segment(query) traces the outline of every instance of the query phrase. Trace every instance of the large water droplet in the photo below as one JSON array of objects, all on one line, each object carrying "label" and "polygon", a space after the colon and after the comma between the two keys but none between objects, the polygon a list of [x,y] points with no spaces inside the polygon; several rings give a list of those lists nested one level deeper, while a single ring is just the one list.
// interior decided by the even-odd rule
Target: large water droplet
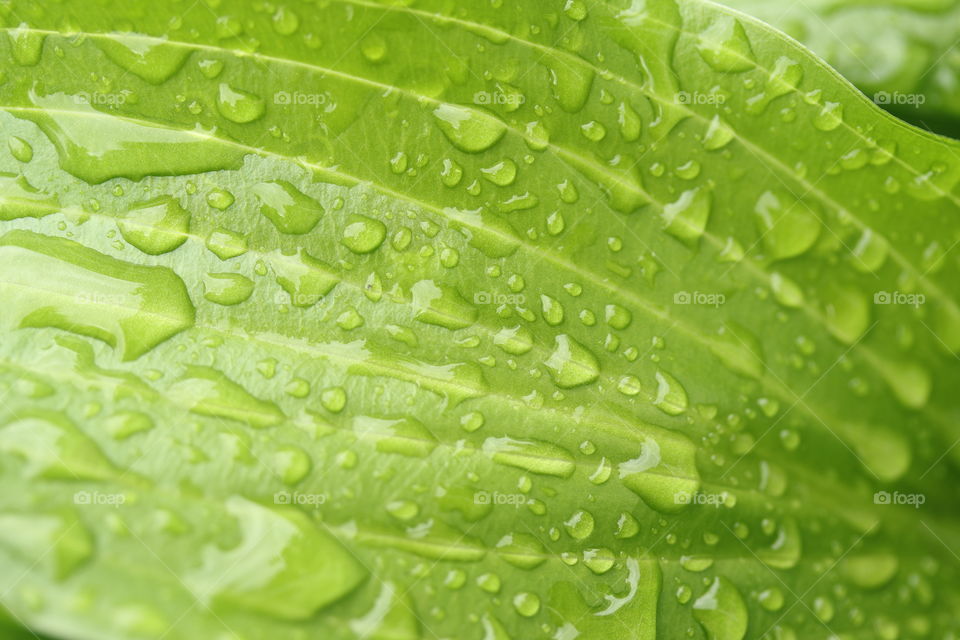
[{"label": "large water droplet", "polygon": [[248,424],[256,428],[265,428],[275,426],[284,420],[284,414],[273,402],[262,400],[254,396],[246,389],[229,378],[219,370],[207,366],[189,365],[184,374],[170,389],[169,393],[193,412],[202,415],[229,419]]},{"label": "large water droplet", "polygon": [[241,124],[248,123],[258,119],[265,113],[266,106],[264,100],[254,94],[234,88],[226,83],[220,83],[217,98],[217,107],[220,113],[227,119],[233,122]]},{"label": "large water droplet", "polygon": [[462,151],[474,153],[486,150],[498,142],[506,132],[506,125],[492,115],[467,107],[444,103],[438,106],[433,112],[441,131],[445,134],[452,144]]},{"label": "large water droplet", "polygon": [[[42,567],[56,580],[62,580],[68,577],[84,564],[94,554],[94,541],[88,529],[74,512],[65,510],[56,513],[29,515],[13,513],[0,513],[0,546],[19,556],[32,565]],[[80,491],[74,494],[74,499],[83,502],[84,497],[89,498],[89,492]]]},{"label": "large water droplet", "polygon": [[378,248],[386,237],[387,227],[379,220],[356,214],[350,216],[341,240],[342,244],[355,253],[360,254],[370,253]]},{"label": "large water droplet", "polygon": [[377,450],[386,453],[394,453],[406,456],[423,458],[429,455],[437,446],[437,439],[422,423],[411,417],[397,418],[379,418],[368,416],[357,416],[353,422],[353,430],[363,438],[368,438],[374,442]]},{"label": "large water droplet", "polygon": [[695,245],[703,233],[709,217],[711,208],[711,196],[709,191],[699,187],[683,192],[675,202],[667,204],[663,207],[662,218],[665,231],[690,246]]},{"label": "large water droplet", "polygon": [[245,301],[251,296],[255,285],[249,278],[237,273],[210,273],[203,276],[204,297],[212,302],[227,306],[235,305]]},{"label": "large water droplet", "polygon": [[153,84],[158,85],[164,82],[180,69],[191,51],[190,47],[166,43],[161,39],[145,35],[130,33],[119,34],[115,33],[106,37],[96,38],[95,42],[112,61],[131,73]]},{"label": "large water droplet", "polygon": [[507,437],[500,438],[487,438],[483,445],[483,451],[498,463],[523,469],[532,473],[562,477],[568,477],[573,474],[576,464],[571,454],[566,450],[554,444],[535,440],[519,440]]},{"label": "large water droplet", "polygon": [[701,56],[713,69],[723,72],[741,72],[751,69],[755,64],[752,51],[748,37],[741,23],[737,20],[730,16],[718,14],[707,29],[698,36],[697,49]]},{"label": "large water droplet", "polygon": [[[216,607],[227,607],[240,611],[253,611],[284,620],[307,620],[320,609],[355,589],[368,574],[361,564],[330,534],[314,526],[307,516],[295,509],[266,507],[234,495],[225,502],[226,512],[235,520],[240,542],[226,549],[214,543],[203,548],[201,565],[184,575],[184,582],[200,601]],[[295,583],[299,588],[293,590],[284,587]]]},{"label": "large water droplet", "polygon": [[161,197],[132,205],[129,210],[121,215],[119,226],[124,239],[141,251],[150,255],[158,255],[174,250],[186,241],[189,229],[190,215],[174,198],[167,196]]},{"label": "large water droplet", "polygon": [[710,640],[742,640],[746,634],[748,619],[748,612],[742,597],[736,587],[724,577],[716,577],[708,590],[693,603],[693,616],[704,628]]},{"label": "large water droplet", "polygon": [[764,245],[771,259],[776,260],[797,256],[808,250],[818,238],[821,230],[820,217],[805,201],[800,200],[781,190],[764,192],[758,200],[754,209],[757,224]]},{"label": "large water droplet", "polygon": [[195,313],[183,282],[175,273],[165,267],[140,266],[118,260],[66,239],[49,237],[26,231],[12,231],[0,238],[0,284],[6,308],[4,316],[9,328],[52,327],[98,339],[121,350],[124,360],[132,360],[174,335],[193,325]]},{"label": "large water droplet", "polygon": [[599,363],[593,353],[567,335],[561,334],[555,338],[554,350],[544,364],[550,372],[555,384],[559,387],[565,389],[573,388],[594,382],[599,377]]},{"label": "large water droplet", "polygon": [[299,253],[294,255],[287,255],[278,250],[269,256],[269,261],[276,275],[276,281],[289,295],[290,304],[305,308],[314,305],[331,291],[340,282],[340,276],[333,268],[301,249]]},{"label": "large water droplet", "polygon": [[453,330],[465,328],[475,323],[478,315],[477,309],[462,298],[456,290],[446,285],[436,283],[432,280],[420,280],[411,289],[413,298],[412,302],[415,318],[419,321]]},{"label": "large water droplet", "polygon": [[280,232],[299,235],[308,233],[314,228],[324,213],[324,208],[317,201],[303,193],[287,181],[280,180],[261,183],[253,187],[252,191],[260,203],[260,212],[272,222]]}]

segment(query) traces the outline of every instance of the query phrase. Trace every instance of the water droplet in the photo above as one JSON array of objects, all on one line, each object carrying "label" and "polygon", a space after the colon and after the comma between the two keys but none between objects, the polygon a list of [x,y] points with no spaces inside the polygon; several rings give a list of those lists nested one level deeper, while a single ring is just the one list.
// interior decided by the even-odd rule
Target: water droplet
[{"label": "water droplet", "polygon": [[700,175],[701,169],[700,163],[695,160],[689,160],[676,168],[675,173],[679,178],[686,180],[692,180],[696,178]]},{"label": "water droplet", "polygon": [[703,233],[709,217],[711,208],[711,196],[709,191],[698,187],[682,193],[678,200],[663,207],[662,216],[663,226],[665,231],[689,246],[695,245]]},{"label": "water droplet", "polygon": [[778,272],[774,272],[770,276],[771,287],[776,301],[786,307],[791,308],[799,308],[803,306],[804,302],[804,296],[802,291],[799,286],[792,280]]},{"label": "water droplet", "polygon": [[27,23],[21,23],[18,27],[7,31],[12,44],[12,52],[15,62],[22,66],[32,66],[37,64],[40,59],[46,34],[41,31],[32,29]]},{"label": "water droplet", "polygon": [[500,438],[487,438],[483,445],[483,452],[490,456],[496,462],[528,471],[532,473],[566,478],[573,474],[576,465],[572,455],[566,450],[556,445],[536,440],[519,440],[507,437]]},{"label": "water droplet", "polygon": [[583,540],[590,536],[594,530],[595,522],[592,514],[584,510],[577,510],[564,523],[564,528],[569,535],[576,540]]},{"label": "water droplet", "polygon": [[859,271],[866,273],[878,271],[883,265],[886,260],[889,250],[889,244],[885,237],[868,228],[864,230],[852,251],[853,256],[850,263]]},{"label": "water droplet", "polygon": [[397,500],[386,503],[386,509],[389,514],[396,519],[403,522],[411,521],[419,515],[420,509],[417,503],[407,500]]},{"label": "water droplet", "polygon": [[354,307],[350,307],[339,315],[338,316],[336,322],[337,326],[344,330],[349,331],[356,329],[364,325],[364,319]]},{"label": "water droplet", "polygon": [[223,189],[215,188],[208,193],[206,197],[206,201],[209,206],[222,211],[231,206],[235,200],[233,194]]},{"label": "water droplet", "polygon": [[176,73],[183,65],[191,51],[189,47],[166,43],[160,38],[134,33],[111,33],[106,37],[92,39],[97,45],[113,62],[129,72],[154,85],[160,85]]},{"label": "water droplet", "polygon": [[255,284],[248,278],[238,273],[210,273],[203,276],[204,297],[212,302],[226,306],[235,305],[245,301],[251,296]]},{"label": "water droplet", "polygon": [[460,425],[466,432],[473,433],[482,427],[485,421],[483,414],[479,412],[473,411],[474,412],[469,412],[463,415],[460,420]]},{"label": "water droplet", "polygon": [[260,204],[260,213],[270,220],[278,230],[284,233],[299,235],[306,234],[314,228],[324,213],[324,208],[315,200],[304,194],[288,182],[281,180],[259,183],[251,189]]},{"label": "water droplet", "polygon": [[[219,543],[211,543],[202,549],[202,564],[185,575],[183,580],[191,592],[208,606],[225,606],[241,611],[256,612],[284,620],[294,621],[309,619],[319,609],[339,599],[356,588],[367,577],[367,572],[332,535],[314,525],[306,515],[297,510],[288,508],[269,508],[233,495],[225,500],[226,512],[232,517],[239,534],[239,542],[225,549]],[[282,586],[296,583],[300,588],[294,594]]]},{"label": "water droplet", "polygon": [[820,130],[825,131],[832,131],[839,127],[843,121],[843,104],[835,102],[826,102],[819,113],[815,117],[813,121],[815,127]]},{"label": "water droplet", "polygon": [[445,186],[453,188],[458,185],[462,179],[463,173],[463,169],[456,161],[449,159],[444,159],[443,161],[441,173],[441,180]]},{"label": "water droplet", "polygon": [[778,260],[797,256],[807,251],[819,237],[821,227],[819,214],[807,202],[800,200],[781,190],[764,192],[758,200],[754,209],[756,221],[764,245],[771,259]]},{"label": "water droplet", "polygon": [[583,0],[567,0],[563,9],[564,13],[570,18],[578,22],[583,20],[587,17],[588,11],[587,6]]},{"label": "water droplet", "polygon": [[842,567],[843,574],[857,586],[861,588],[870,590],[879,589],[888,584],[896,574],[899,568],[899,561],[896,555],[885,552],[877,552],[875,553],[852,555],[844,559]]},{"label": "water droplet", "polygon": [[605,306],[604,313],[607,324],[614,329],[621,330],[626,329],[632,321],[632,315],[628,309],[616,304],[609,304]]},{"label": "water droplet", "polygon": [[238,233],[223,228],[219,228],[214,230],[206,240],[206,247],[221,260],[226,260],[243,254],[247,252],[247,241],[245,237]]},{"label": "water droplet", "polygon": [[217,107],[222,116],[235,123],[242,124],[257,120],[264,114],[266,109],[264,100],[254,94],[234,88],[226,83],[220,83],[217,99]]},{"label": "water droplet", "polygon": [[515,533],[504,536],[496,545],[496,550],[505,561],[514,566],[524,569],[533,569],[546,561],[546,551],[542,544],[532,535],[524,533]]},{"label": "water droplet", "polygon": [[168,196],[161,197],[132,205],[121,217],[118,224],[124,239],[141,251],[150,255],[158,255],[169,252],[179,247],[186,241],[189,229],[190,214],[182,208],[177,200]]},{"label": "water droplet", "polygon": [[26,163],[31,161],[33,157],[33,148],[28,142],[17,136],[11,136],[8,140],[8,147],[14,158],[21,162]]},{"label": "water droplet", "polygon": [[818,597],[814,599],[812,609],[814,613],[819,619],[825,623],[829,623],[833,618],[835,614],[835,609],[833,603],[828,598],[822,597]]},{"label": "water droplet", "polygon": [[275,426],[285,419],[284,414],[274,403],[257,398],[220,371],[206,366],[188,365],[185,374],[170,388],[170,395],[189,408],[192,412],[202,415],[239,421],[256,428],[265,428]]},{"label": "water droplet", "polygon": [[710,122],[703,139],[703,146],[707,151],[720,149],[726,146],[735,136],[734,130],[721,119],[719,115],[715,115]]},{"label": "water droplet", "polygon": [[484,573],[477,577],[476,582],[480,589],[488,593],[498,593],[501,588],[501,580],[496,574],[490,573]]},{"label": "water droplet", "polygon": [[408,169],[408,157],[406,153],[402,151],[398,151],[390,160],[391,171],[396,174],[402,174]]},{"label": "water droplet", "polygon": [[635,396],[642,392],[642,385],[640,380],[636,376],[630,375],[626,375],[619,380],[617,390],[627,396]]},{"label": "water droplet", "polygon": [[383,36],[378,33],[374,32],[365,36],[360,43],[360,50],[363,55],[369,62],[376,63],[383,61],[387,54],[387,44]]},{"label": "water droplet", "polygon": [[628,513],[623,512],[619,516],[614,534],[617,539],[629,539],[635,537],[639,532],[640,526],[635,517]]},{"label": "water droplet", "polygon": [[746,634],[748,619],[748,611],[741,595],[734,585],[724,577],[716,577],[707,592],[695,600],[693,607],[693,616],[703,627],[711,640],[742,640]]},{"label": "water droplet", "polygon": [[782,591],[775,587],[771,587],[762,591],[757,595],[757,599],[762,608],[768,611],[779,611],[782,607],[784,603],[784,597]]},{"label": "water droplet", "polygon": [[506,130],[506,125],[492,115],[466,107],[445,103],[438,106],[433,112],[440,128],[453,145],[462,151],[470,153],[477,153],[490,148],[502,138]]},{"label": "water droplet", "polygon": [[287,7],[279,6],[272,17],[272,24],[275,31],[279,34],[289,36],[296,32],[300,25],[299,17]]},{"label": "water droplet", "polygon": [[547,60],[550,82],[554,98],[558,101],[562,109],[569,113],[576,113],[580,111],[587,101],[595,74],[592,68],[586,65],[578,64],[571,64],[557,54],[557,60]]},{"label": "water droplet", "polygon": [[522,325],[518,325],[513,327],[501,329],[493,338],[493,342],[504,351],[512,355],[521,355],[530,351],[533,346],[533,337],[531,331]]},{"label": "water droplet", "polygon": [[297,255],[287,255],[278,250],[269,256],[270,263],[276,275],[276,281],[289,295],[290,304],[297,307],[306,308],[315,304],[330,292],[340,281],[339,275],[332,268],[301,249]]},{"label": "water droplet", "polygon": [[618,106],[618,121],[621,135],[626,142],[633,142],[639,139],[642,129],[642,122],[639,116],[633,108],[627,102],[621,102]]},{"label": "water droplet", "polygon": [[15,418],[0,428],[0,452],[22,458],[26,464],[27,476],[64,480],[106,480],[118,477],[118,473],[94,441],[62,414],[44,411],[20,411]]},{"label": "water droplet", "polygon": [[555,337],[554,350],[544,364],[550,372],[555,384],[562,389],[573,388],[594,382],[599,377],[599,363],[594,355],[587,349],[566,334],[562,334]]},{"label": "water droplet", "polygon": [[161,176],[195,174],[231,168],[239,165],[245,153],[234,144],[223,141],[212,140],[209,136],[197,136],[195,132],[138,122],[131,119],[106,114],[79,100],[77,96],[60,93],[44,96],[30,93],[31,99],[38,108],[37,113],[27,114],[23,117],[35,122],[55,145],[62,169],[91,184],[97,184],[120,176],[136,181],[148,176]]},{"label": "water droplet", "polygon": [[696,448],[687,438],[674,434],[664,436],[658,441],[650,437],[646,437],[637,456],[618,465],[618,476],[624,485],[639,496],[652,508],[665,513],[676,513],[691,504],[693,494],[698,490],[700,483],[699,475],[695,463]]},{"label": "water droplet", "polygon": [[386,226],[378,220],[364,216],[354,214],[349,217],[347,226],[345,227],[341,243],[355,253],[360,254],[369,253],[379,248],[386,236]]},{"label": "water droplet", "polygon": [[438,284],[432,280],[420,280],[411,288],[414,317],[421,322],[438,326],[453,330],[465,328],[472,325],[476,322],[478,312],[476,308],[463,299],[456,290],[446,285]]},{"label": "water droplet", "polygon": [[584,550],[583,555],[584,566],[597,575],[601,575],[613,568],[616,560],[615,554],[610,550],[606,548],[598,548],[594,549],[588,549]]},{"label": "water droplet", "polygon": [[[25,560],[33,567],[41,567],[57,581],[62,581],[70,576],[93,556],[95,547],[92,534],[71,509],[55,513],[39,514],[0,513],[0,546]],[[88,492],[76,492],[75,499],[82,496]]]},{"label": "water droplet", "polygon": [[298,447],[290,445],[278,447],[272,454],[270,462],[274,473],[284,484],[294,485],[302,481],[308,474],[311,468],[311,461],[307,453]]},{"label": "water droplet", "polygon": [[803,77],[803,66],[788,57],[782,55],[776,62],[764,89],[761,93],[751,97],[747,100],[747,112],[754,114],[762,113],[774,99],[797,90]]},{"label": "water droplet", "polygon": [[580,126],[581,134],[587,139],[594,142],[598,142],[604,139],[606,135],[606,129],[602,124],[596,121],[590,121]]},{"label": "water droplet", "polygon": [[540,601],[539,597],[532,593],[526,592],[520,592],[515,595],[512,601],[515,609],[522,617],[531,617],[537,614],[540,609]]},{"label": "water droplet", "polygon": [[356,416],[353,421],[353,429],[360,436],[375,442],[377,451],[385,453],[394,453],[410,457],[426,458],[437,447],[436,437],[420,422],[411,417],[393,419],[389,418],[378,418],[367,416]]},{"label": "water droplet", "polygon": [[890,387],[898,401],[905,407],[916,410],[921,409],[926,406],[932,389],[933,380],[928,370],[918,363],[910,362],[885,360],[880,358],[874,358],[874,365]]},{"label": "water droplet", "polygon": [[870,323],[870,308],[867,300],[862,293],[850,287],[836,285],[826,290],[823,299],[826,325],[828,330],[834,337],[848,345],[854,344],[867,329]]},{"label": "water droplet", "polygon": [[509,186],[514,182],[517,174],[517,166],[511,159],[505,159],[489,167],[481,169],[481,173],[485,179],[499,186]]},{"label": "water droplet", "polygon": [[653,404],[669,415],[678,415],[684,412],[688,407],[688,398],[685,390],[678,380],[664,371],[658,370],[655,375],[657,383],[657,389]]},{"label": "water droplet", "polygon": [[[120,350],[125,361],[137,358],[168,338],[193,325],[195,312],[182,280],[169,268],[141,266],[117,260],[72,241],[18,230],[0,237],[0,272],[0,285],[6,309],[4,316],[8,328],[51,327],[99,339]],[[51,306],[51,296],[59,302]]]},{"label": "water droplet", "polygon": [[207,59],[199,61],[198,65],[203,75],[209,79],[214,79],[221,73],[224,67],[224,63],[221,60]]},{"label": "water droplet", "polygon": [[741,23],[732,17],[720,15],[714,19],[706,30],[699,34],[697,48],[701,56],[714,70],[724,72],[740,72],[752,69],[755,63],[749,40]]},{"label": "water droplet", "polygon": [[758,338],[740,325],[730,322],[722,327],[717,338],[711,346],[711,351],[724,365],[735,373],[756,379],[761,379],[766,369],[763,358],[762,346]]},{"label": "water droplet", "polygon": [[683,555],[680,560],[680,565],[686,570],[692,572],[701,572],[706,570],[713,566],[714,561],[712,557],[701,555]]},{"label": "water droplet", "polygon": [[132,411],[121,411],[114,414],[104,422],[105,428],[114,440],[123,440],[132,436],[138,433],[148,431],[154,427],[154,420],[148,415],[140,412]]},{"label": "water droplet", "polygon": [[47,215],[57,212],[61,209],[60,203],[56,198],[33,187],[24,176],[0,172],[0,189],[4,195],[0,203],[0,220],[12,220],[27,217],[41,218]]}]

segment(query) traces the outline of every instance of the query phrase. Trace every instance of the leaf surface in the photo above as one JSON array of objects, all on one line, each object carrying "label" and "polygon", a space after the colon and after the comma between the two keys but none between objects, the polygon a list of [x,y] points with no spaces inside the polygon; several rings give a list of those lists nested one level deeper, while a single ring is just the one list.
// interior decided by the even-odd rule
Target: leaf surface
[{"label": "leaf surface", "polygon": [[0,282],[4,303],[0,421],[0,601],[18,623],[57,638],[599,639],[948,637],[957,624],[956,401],[960,323],[958,143],[918,131],[885,114],[806,50],[763,24],[702,1],[415,4],[339,0],[311,5],[78,3],[8,5],[0,118],[10,152],[0,154],[3,185]]},{"label": "leaf surface", "polygon": [[817,53],[883,108],[919,126],[956,138],[960,132],[957,121],[960,111],[960,88],[956,81],[960,60],[956,48],[960,33],[960,4],[954,0],[867,2],[859,0],[820,0],[791,3],[779,3],[750,0],[723,0],[724,4],[754,16],[782,30]]}]

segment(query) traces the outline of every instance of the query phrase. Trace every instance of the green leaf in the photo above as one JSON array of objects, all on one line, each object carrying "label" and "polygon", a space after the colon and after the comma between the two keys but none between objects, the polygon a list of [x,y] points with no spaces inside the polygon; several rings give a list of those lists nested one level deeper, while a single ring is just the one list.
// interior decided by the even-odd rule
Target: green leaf
[{"label": "green leaf", "polygon": [[760,22],[702,1],[480,3],[332,1],[308,4],[77,2],[45,5],[15,0],[5,6],[0,117],[9,152],[0,152],[0,290],[4,303],[0,372],[0,602],[15,625],[57,638],[569,639],[950,637],[958,624],[957,385],[960,380],[959,143],[913,129],[880,110],[807,50]]},{"label": "green leaf", "polygon": [[784,4],[759,0],[722,0],[724,4],[754,16],[782,30],[820,55],[880,106],[906,120],[929,129],[955,137],[960,133],[960,85],[955,81],[960,65],[955,46],[960,36],[960,4],[954,0],[900,0],[872,3],[859,0],[820,0]]}]

